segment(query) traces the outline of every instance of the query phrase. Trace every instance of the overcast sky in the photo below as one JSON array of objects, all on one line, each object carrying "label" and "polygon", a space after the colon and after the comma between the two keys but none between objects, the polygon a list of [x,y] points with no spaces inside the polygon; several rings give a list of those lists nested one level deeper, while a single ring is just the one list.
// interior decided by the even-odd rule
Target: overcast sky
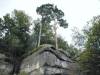
[{"label": "overcast sky", "polygon": [[92,20],[92,17],[100,14],[100,0],[0,0],[0,17],[1,17],[7,13],[11,13],[13,10],[14,9],[20,10],[24,10],[28,15],[33,17],[33,19],[36,19],[37,18],[36,13],[36,8],[43,4],[50,3],[55,5],[65,13],[65,18],[67,21],[69,25],[67,29],[62,29],[61,27],[58,31],[58,34],[62,35],[64,39],[68,41],[69,43],[73,42],[71,40],[71,36],[72,32],[71,29],[76,26],[77,27],[81,30],[83,27],[84,26],[86,25],[86,22],[90,20],[91,18]]}]

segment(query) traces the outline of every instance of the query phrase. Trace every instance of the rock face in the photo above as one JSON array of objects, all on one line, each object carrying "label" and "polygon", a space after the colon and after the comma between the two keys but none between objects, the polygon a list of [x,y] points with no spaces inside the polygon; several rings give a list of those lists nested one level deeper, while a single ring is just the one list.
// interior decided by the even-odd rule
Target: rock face
[{"label": "rock face", "polygon": [[6,57],[5,55],[1,54],[0,55],[0,75],[9,75],[9,73],[10,73],[12,69],[12,65],[4,61]]},{"label": "rock face", "polygon": [[[49,45],[46,45],[42,46],[43,47],[37,49],[33,52],[31,54],[24,58],[21,64],[20,71],[20,75],[80,75],[78,74],[79,72],[78,65],[69,58],[64,52],[60,50],[56,50],[53,46]],[[9,63],[4,60],[8,57],[4,56],[6,55],[0,54],[0,75],[10,75],[10,73],[12,70],[13,66]]]},{"label": "rock face", "polygon": [[77,72],[78,74],[77,70],[78,71],[76,66],[76,62],[75,64],[71,59],[69,59],[65,53],[59,50],[56,50],[54,47],[50,46],[45,46],[39,49],[29,56],[25,58],[22,62],[21,68],[20,69],[20,73],[23,73],[24,72],[28,75],[78,75]]}]

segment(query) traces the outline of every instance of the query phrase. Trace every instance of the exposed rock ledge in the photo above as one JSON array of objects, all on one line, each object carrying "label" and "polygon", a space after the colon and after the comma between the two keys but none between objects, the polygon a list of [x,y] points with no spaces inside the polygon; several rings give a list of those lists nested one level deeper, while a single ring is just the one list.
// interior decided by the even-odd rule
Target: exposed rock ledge
[{"label": "exposed rock ledge", "polygon": [[78,75],[77,73],[78,69],[78,65],[69,58],[63,51],[57,50],[51,45],[42,45],[42,46],[38,48],[35,50],[34,51],[31,55],[27,56],[22,62],[21,68],[20,72],[24,72],[28,74],[29,75]]},{"label": "exposed rock ledge", "polygon": [[[20,74],[23,73],[26,75],[78,75],[77,72],[79,67],[78,66],[78,65],[69,58],[66,53],[60,50],[56,50],[52,45],[48,45],[46,44],[44,45],[43,45],[26,54],[22,57],[24,58],[21,65],[20,70]],[[0,75],[10,75],[8,74],[12,71],[12,67],[14,67],[10,64],[6,62],[5,63],[6,56],[2,54],[0,54]]]}]

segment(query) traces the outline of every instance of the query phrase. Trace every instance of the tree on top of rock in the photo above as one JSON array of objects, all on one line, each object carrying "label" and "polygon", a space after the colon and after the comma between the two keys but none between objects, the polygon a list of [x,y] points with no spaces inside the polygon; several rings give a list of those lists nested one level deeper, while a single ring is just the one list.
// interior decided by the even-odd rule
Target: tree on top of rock
[{"label": "tree on top of rock", "polygon": [[[41,24],[40,28],[42,28],[41,26],[42,26],[42,24],[46,24],[46,23],[49,23],[50,24],[51,22],[54,22],[53,26],[54,34],[55,36],[54,37],[55,37],[55,44],[56,44],[56,48],[58,48],[58,44],[57,44],[57,29],[59,25],[60,27],[67,28],[68,27],[68,23],[66,23],[66,20],[63,19],[64,16],[64,14],[62,10],[59,10],[57,7],[57,6],[54,6],[53,4],[43,4],[43,5],[41,5],[40,7],[38,7],[36,11],[39,15],[41,15],[42,18],[41,18],[41,23],[43,23]],[[41,34],[39,35],[40,38]],[[40,29],[41,30],[41,29]],[[41,31],[40,31],[41,32]]]}]

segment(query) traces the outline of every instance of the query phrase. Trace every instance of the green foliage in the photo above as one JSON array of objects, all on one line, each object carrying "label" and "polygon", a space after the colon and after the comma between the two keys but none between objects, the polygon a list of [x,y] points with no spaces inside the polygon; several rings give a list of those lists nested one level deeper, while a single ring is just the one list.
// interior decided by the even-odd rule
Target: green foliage
[{"label": "green foliage", "polygon": [[[63,19],[64,14],[61,9],[60,11],[57,7],[57,6],[52,5],[54,4],[44,4],[42,5],[41,6],[37,8],[36,12],[40,15],[41,15],[42,19],[41,17],[41,25],[40,26],[48,24],[50,25],[50,24],[53,20],[54,24],[53,27],[55,40],[56,48],[58,47],[57,38],[57,34],[56,33],[57,29],[57,25],[58,23],[60,27],[67,28],[68,27],[68,23],[67,25],[66,20]],[[39,39],[41,37],[41,33],[39,36]],[[40,43],[40,39],[39,40]],[[40,28],[41,30],[41,27]],[[40,32],[41,32],[41,31],[40,30]]]},{"label": "green foliage", "polygon": [[74,45],[69,45],[67,50],[65,51],[67,52],[69,57],[75,60],[76,60],[76,58],[80,55],[81,51],[73,46]]},{"label": "green foliage", "polygon": [[68,41],[66,41],[61,37],[57,37],[58,41],[58,47],[66,51],[67,50],[69,46],[67,42]]},{"label": "green foliage", "polygon": [[7,15],[3,16],[3,19],[0,19],[0,34],[1,32],[0,37],[0,52],[6,55],[7,57],[8,58],[4,61],[8,61],[7,62],[12,64],[13,65],[13,69],[12,74],[15,72],[17,72],[19,68],[18,66],[20,65],[21,61],[21,57],[24,53],[28,52],[28,43],[27,45],[30,36],[29,33],[29,28],[31,24],[31,18],[28,16],[22,11],[20,11],[14,10],[12,14],[11,15],[9,14],[5,14]]},{"label": "green foliage", "polygon": [[92,25],[93,26],[88,29],[88,33],[85,34],[87,39],[85,46],[86,49],[85,50],[80,56],[79,59],[81,61],[79,61],[82,66],[83,70],[88,72],[86,72],[87,74],[85,75],[99,75],[100,73],[100,65],[99,67],[100,61],[98,60],[100,60],[99,56],[100,58],[100,32],[99,34],[100,30],[100,16],[96,16],[98,17],[94,17],[92,21],[91,19],[90,25],[91,23]]},{"label": "green foliage", "polygon": [[[81,66],[82,70],[88,70],[89,66],[90,66],[89,63],[92,58],[92,54],[91,50],[87,50],[83,52],[82,52],[79,58],[79,62]],[[91,65],[91,67],[92,67],[92,66]]]},{"label": "green foliage", "polygon": [[[10,46],[8,47],[16,48],[16,49],[19,50],[19,49],[17,49],[18,48],[20,47],[20,49],[21,49],[20,52],[22,51],[22,52],[25,52],[23,51],[22,50],[25,49],[26,46],[27,48],[27,41],[29,38],[29,32],[30,20],[29,16],[27,16],[24,12],[15,10],[14,11],[12,14],[12,16],[9,15],[11,14],[5,14],[7,15],[3,16],[3,18],[1,22],[2,22],[2,26],[1,24],[2,28],[2,32],[0,33],[2,33],[1,37],[1,41],[3,39],[6,45]],[[13,51],[17,52],[15,50]]]},{"label": "green foliage", "polygon": [[[45,25],[43,22],[41,32],[41,37],[40,44],[52,44],[53,40],[53,35],[55,34],[53,34],[51,26],[47,23]],[[38,44],[38,39],[40,28],[40,24],[41,22],[37,20],[35,20],[34,25],[34,33],[33,33],[37,41],[36,41]]]},{"label": "green foliage", "polygon": [[28,75],[28,73],[27,73],[23,71],[22,72],[21,71],[19,75]]},{"label": "green foliage", "polygon": [[[42,31],[41,36],[41,40],[39,41],[41,41],[40,45],[45,44],[50,44],[55,45],[54,38],[54,34],[52,30],[52,26],[47,23],[48,24],[43,24],[42,27],[41,33]],[[68,46],[67,41],[63,41],[65,40],[61,37],[57,37],[58,41],[58,44],[59,48],[64,49],[62,50],[67,50]],[[39,24],[41,23],[36,22],[37,20],[35,22],[34,31],[34,35],[37,41],[35,42],[38,42],[39,30]]]},{"label": "green foliage", "polygon": [[57,8],[58,7],[51,4],[43,4],[45,5],[40,5],[42,6],[38,7],[36,11],[38,11],[36,12],[42,16],[42,21],[45,23],[49,22],[47,23],[49,23],[53,20],[57,19],[57,20],[61,21],[62,24],[63,19],[62,18],[64,15],[64,13],[60,10]]}]

